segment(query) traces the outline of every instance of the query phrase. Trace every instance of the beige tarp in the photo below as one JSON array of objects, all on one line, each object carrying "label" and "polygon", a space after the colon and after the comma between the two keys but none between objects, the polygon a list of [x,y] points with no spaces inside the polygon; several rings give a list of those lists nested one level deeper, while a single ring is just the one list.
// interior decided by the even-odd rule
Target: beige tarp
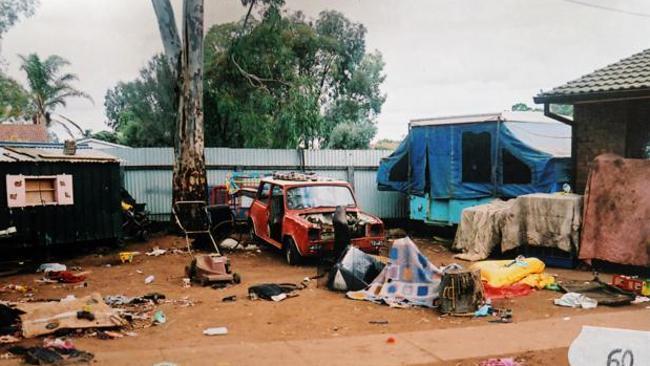
[{"label": "beige tarp", "polygon": [[[60,329],[99,328],[112,327],[124,325],[124,321],[120,318],[116,310],[109,307],[103,300],[100,294],[95,293],[91,295],[76,299],[57,301],[59,302],[43,302],[21,303],[16,306],[19,310],[25,311],[25,314],[20,315],[22,326],[23,336],[26,338],[53,333]],[[89,311],[94,314],[96,320],[77,319],[77,312],[84,310]]]},{"label": "beige tarp", "polygon": [[507,213],[511,207],[514,201],[504,201],[497,199],[489,203],[467,208],[463,210],[460,223],[458,227],[452,249],[463,252],[454,256],[456,258],[471,261],[476,261],[486,259],[492,250],[501,243],[501,227]]},{"label": "beige tarp", "polygon": [[456,234],[453,248],[463,252],[455,256],[456,258],[473,261],[486,259],[494,248],[499,247],[501,252],[512,250],[522,245],[552,247],[568,252],[576,252],[578,248],[582,206],[582,196],[574,194],[554,193],[554,194],[537,193],[521,196],[506,202],[496,200],[488,204],[473,207],[463,210],[461,221]]}]

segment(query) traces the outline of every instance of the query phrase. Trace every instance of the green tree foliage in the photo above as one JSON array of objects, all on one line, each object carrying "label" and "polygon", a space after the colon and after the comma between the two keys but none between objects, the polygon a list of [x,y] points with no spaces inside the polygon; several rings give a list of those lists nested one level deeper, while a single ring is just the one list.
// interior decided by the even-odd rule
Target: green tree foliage
[{"label": "green tree foliage", "polygon": [[[266,148],[328,147],[333,148],[366,148],[375,134],[377,117],[385,100],[379,87],[385,78],[383,71],[384,64],[380,52],[366,53],[365,44],[366,28],[362,25],[351,21],[336,11],[323,12],[314,20],[308,20],[300,12],[290,14],[282,10],[283,0],[242,0],[248,14],[239,22],[214,25],[206,34],[204,44],[204,102],[206,146]],[[175,87],[161,70],[163,60],[156,56],[141,73],[137,80],[119,84],[107,94],[105,102],[109,125],[119,132],[123,143],[133,146],[171,146],[174,116],[169,92]]]},{"label": "green tree foliage", "polygon": [[107,92],[104,104],[109,126],[119,133],[119,142],[131,146],[142,147],[173,146],[174,127],[177,113],[174,92],[176,84],[172,71],[163,55],[156,55],[148,62],[147,66],[140,70],[140,75],[136,80],[129,82],[120,82],[112,89]]},{"label": "green tree foliage", "polygon": [[[561,104],[550,104],[550,111],[553,113],[565,116],[572,117],[573,115],[573,105]],[[520,102],[512,106],[511,109],[513,111],[535,111],[540,112],[544,110],[541,108],[533,108],[524,103]]]},{"label": "green tree foliage", "polygon": [[5,33],[22,18],[28,17],[34,14],[35,8],[39,5],[39,0],[0,0],[0,39],[4,33]]},{"label": "green tree foliage", "polygon": [[[57,55],[52,55],[42,61],[39,56],[35,54],[31,54],[27,56],[20,56],[22,61],[21,70],[25,71],[28,83],[28,93],[29,107],[33,114],[33,118],[36,123],[44,124],[49,127],[52,121],[51,114],[57,107],[66,107],[68,98],[77,97],[85,98],[92,101],[91,97],[87,94],[73,87],[70,83],[79,79],[77,76],[71,73],[62,73],[61,69],[66,66],[71,65],[68,61]],[[66,118],[66,122],[74,123]],[[75,124],[78,129],[80,128]]]},{"label": "green tree foliage", "polygon": [[116,132],[112,131],[101,131],[94,133],[90,133],[90,137],[100,140],[113,143],[120,143],[120,137]]},{"label": "green tree foliage", "polygon": [[19,83],[0,72],[0,121],[9,120],[18,120],[31,115],[31,111],[27,92]]}]

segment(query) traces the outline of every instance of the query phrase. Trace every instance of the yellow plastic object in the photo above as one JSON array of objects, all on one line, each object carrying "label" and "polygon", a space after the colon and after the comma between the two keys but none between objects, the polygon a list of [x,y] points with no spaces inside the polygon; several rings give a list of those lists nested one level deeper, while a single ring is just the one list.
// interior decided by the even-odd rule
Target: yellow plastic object
[{"label": "yellow plastic object", "polygon": [[644,296],[650,296],[650,279],[648,279],[644,281],[641,293]]},{"label": "yellow plastic object", "polygon": [[119,258],[123,264],[124,263],[129,262],[130,264],[133,260],[134,256],[138,254],[138,252],[120,252],[119,254]]},{"label": "yellow plastic object", "polygon": [[518,283],[527,285],[531,287],[534,287],[538,289],[542,289],[551,284],[555,283],[555,278],[552,276],[545,273],[538,274],[531,274],[522,279]]},{"label": "yellow plastic object", "polygon": [[520,261],[507,260],[483,261],[475,263],[469,268],[472,270],[480,269],[481,273],[481,277],[482,281],[486,281],[490,286],[497,287],[510,286],[523,279],[531,274],[539,274],[543,272],[545,268],[545,263],[536,258],[525,258]]},{"label": "yellow plastic object", "polygon": [[133,206],[123,201],[121,203],[121,207],[123,211],[128,211],[132,209],[133,207]]}]

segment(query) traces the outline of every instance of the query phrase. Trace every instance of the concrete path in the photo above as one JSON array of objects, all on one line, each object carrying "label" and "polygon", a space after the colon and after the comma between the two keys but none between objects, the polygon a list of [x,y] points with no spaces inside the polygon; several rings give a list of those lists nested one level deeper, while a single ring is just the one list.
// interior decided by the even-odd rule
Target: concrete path
[{"label": "concrete path", "polygon": [[507,324],[494,324],[470,327],[402,333],[393,335],[396,341],[393,345],[386,342],[388,335],[374,335],[306,340],[259,343],[224,344],[225,337],[214,337],[214,346],[189,347],[103,353],[99,351],[95,353],[100,365],[152,365],[158,362],[166,361],[181,365],[214,365],[218,366],[235,365],[362,365],[375,366],[433,364],[444,361],[504,355],[529,351],[540,351],[568,347],[584,325],[588,325],[641,330],[650,330],[650,310],[643,309],[575,316],[567,320],[555,318]]}]

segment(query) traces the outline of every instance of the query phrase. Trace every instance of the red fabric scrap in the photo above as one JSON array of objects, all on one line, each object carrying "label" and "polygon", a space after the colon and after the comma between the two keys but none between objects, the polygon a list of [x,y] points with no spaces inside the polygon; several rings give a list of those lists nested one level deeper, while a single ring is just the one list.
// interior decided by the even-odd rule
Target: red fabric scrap
[{"label": "red fabric scrap", "polygon": [[529,294],[535,290],[533,288],[525,284],[514,284],[510,286],[496,287],[490,286],[485,280],[483,283],[485,297],[489,299],[499,299],[517,297],[521,296],[525,296]]},{"label": "red fabric scrap", "polygon": [[69,271],[62,271],[56,272],[50,271],[52,272],[48,272],[48,278],[54,280],[64,283],[78,283],[83,281],[87,278],[83,275],[75,274]]}]

